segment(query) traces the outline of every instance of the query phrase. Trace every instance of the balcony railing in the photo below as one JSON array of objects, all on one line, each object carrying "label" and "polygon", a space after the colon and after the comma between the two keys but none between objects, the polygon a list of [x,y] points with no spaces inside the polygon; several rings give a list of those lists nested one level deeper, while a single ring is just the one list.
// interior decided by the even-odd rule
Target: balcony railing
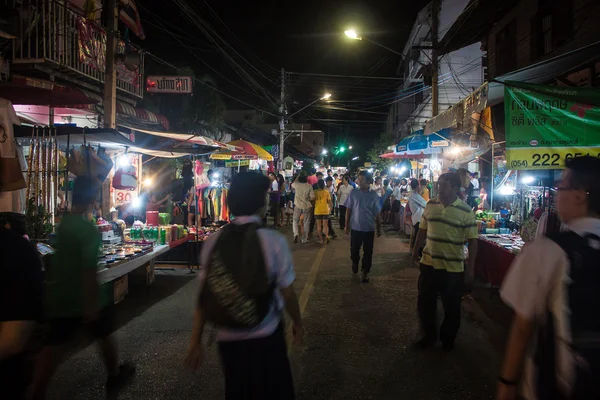
[{"label": "balcony railing", "polygon": [[[103,83],[105,78],[105,66],[106,32],[95,22],[86,18],[82,13],[63,1],[51,0],[13,0],[13,5],[18,11],[18,37],[13,44],[13,64],[16,68],[41,64],[68,74],[73,74],[85,79]],[[126,46],[125,42],[119,41],[117,53],[136,51],[140,53],[140,66],[134,71],[130,71],[121,63],[117,61],[117,89],[131,95],[142,98],[143,92],[144,61],[142,53],[132,45]]]}]

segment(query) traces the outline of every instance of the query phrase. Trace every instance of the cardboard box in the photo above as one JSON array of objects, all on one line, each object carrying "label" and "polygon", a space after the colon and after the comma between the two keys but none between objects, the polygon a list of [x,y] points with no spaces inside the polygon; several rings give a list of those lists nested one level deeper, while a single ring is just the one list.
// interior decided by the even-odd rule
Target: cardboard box
[{"label": "cardboard box", "polygon": [[128,275],[124,275],[124,276],[114,281],[114,303],[116,304],[123,300],[128,292]]}]

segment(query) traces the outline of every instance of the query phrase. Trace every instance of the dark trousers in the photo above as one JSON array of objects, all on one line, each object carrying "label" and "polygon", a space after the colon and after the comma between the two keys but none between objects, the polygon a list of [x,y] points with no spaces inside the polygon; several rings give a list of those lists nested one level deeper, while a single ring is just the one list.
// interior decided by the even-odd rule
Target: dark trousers
[{"label": "dark trousers", "polygon": [[344,206],[339,205],[339,219],[340,229],[344,230],[345,228],[345,224],[346,214],[347,208]]},{"label": "dark trousers", "polygon": [[226,400],[291,400],[295,399],[292,376],[287,353],[285,338],[282,325],[270,336],[256,339],[228,342],[220,342],[219,347],[225,376]]},{"label": "dark trousers", "polygon": [[442,343],[450,345],[453,344],[459,329],[461,318],[461,306],[463,274],[459,272],[449,272],[445,270],[437,270],[430,266],[422,264],[420,266],[420,274],[418,282],[418,313],[422,330],[425,337],[434,342],[438,337],[436,325],[436,315],[438,294],[441,298],[444,311],[444,319],[439,332],[439,337]]},{"label": "dark trousers", "polygon": [[279,219],[280,199],[278,198],[276,199],[271,199],[270,202],[270,212],[274,219],[274,226],[277,227],[279,223]]},{"label": "dark trousers", "polygon": [[372,257],[374,244],[375,232],[370,232],[351,230],[351,260],[354,265],[358,265],[360,260],[360,249],[363,248],[362,271],[366,273],[370,272],[372,264]]}]

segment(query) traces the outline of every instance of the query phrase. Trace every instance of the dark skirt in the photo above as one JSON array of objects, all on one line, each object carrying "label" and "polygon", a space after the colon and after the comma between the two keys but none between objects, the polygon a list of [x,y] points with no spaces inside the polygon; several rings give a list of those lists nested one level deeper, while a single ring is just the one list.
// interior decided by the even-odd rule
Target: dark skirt
[{"label": "dark skirt", "polygon": [[268,337],[248,340],[229,342],[220,342],[219,347],[225,376],[226,400],[294,400],[295,398],[292,376],[288,358],[283,326],[280,324],[276,331]]}]

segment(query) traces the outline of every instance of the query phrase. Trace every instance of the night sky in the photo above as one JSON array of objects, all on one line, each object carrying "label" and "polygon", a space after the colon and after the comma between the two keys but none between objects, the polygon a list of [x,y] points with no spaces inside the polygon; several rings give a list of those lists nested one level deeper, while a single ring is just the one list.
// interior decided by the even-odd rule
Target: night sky
[{"label": "night sky", "polygon": [[[138,0],[138,6],[147,38],[140,43],[143,48],[176,65],[192,67],[197,74],[208,74],[217,82],[218,88],[226,93],[266,111],[279,114],[272,102],[268,101],[266,91],[279,99],[279,74],[282,67],[290,72],[287,100],[290,114],[321,96],[326,91],[331,92],[333,101],[329,104],[334,110],[312,107],[292,119],[296,122],[310,122],[327,133],[326,142],[335,143],[346,141],[362,153],[367,150],[377,134],[385,128],[383,124],[352,121],[385,121],[388,108],[387,103],[399,81],[385,80],[364,80],[295,74],[300,73],[396,77],[399,56],[365,41],[351,41],[342,34],[344,30],[352,26],[368,37],[398,51],[402,50],[417,12],[428,2],[423,0],[369,1],[316,0],[293,1],[260,0],[256,1],[206,0]],[[227,45],[222,45],[263,90],[249,84],[249,79],[217,50],[198,26],[184,16],[180,3],[187,5],[200,16],[207,29],[223,38]],[[246,109],[251,108],[225,97],[229,109]],[[315,118],[351,121],[309,121]],[[357,109],[370,111],[361,113],[339,109]],[[272,116],[267,122],[276,122]]]}]

